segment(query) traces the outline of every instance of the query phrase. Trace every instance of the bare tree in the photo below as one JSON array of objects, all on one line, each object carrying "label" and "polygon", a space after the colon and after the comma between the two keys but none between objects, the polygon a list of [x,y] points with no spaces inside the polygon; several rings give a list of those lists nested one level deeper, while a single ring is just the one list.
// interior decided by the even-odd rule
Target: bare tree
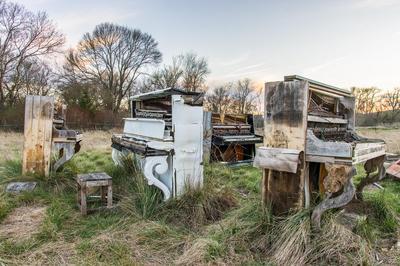
[{"label": "bare tree", "polygon": [[138,85],[141,92],[169,88],[181,88],[190,91],[197,91],[204,89],[206,77],[209,73],[208,64],[205,58],[199,58],[196,54],[188,53],[187,54],[176,56],[172,58],[172,65],[165,65],[160,69],[156,70],[153,74],[148,77],[143,79]]},{"label": "bare tree", "polygon": [[160,63],[162,55],[158,49],[158,44],[151,35],[144,33],[139,30],[117,25],[110,23],[103,23],[96,26],[92,33],[86,33],[80,41],[76,50],[70,51],[67,57],[67,65],[63,68],[78,76],[81,81],[96,83],[101,87],[101,97],[105,108],[111,110],[115,113],[120,109],[123,100],[134,87],[136,81],[141,74],[143,74],[147,67]]},{"label": "bare tree", "polygon": [[383,105],[386,109],[391,111],[391,120],[394,121],[395,121],[397,116],[400,112],[400,88],[394,88],[383,95]]},{"label": "bare tree", "polygon": [[180,56],[182,61],[183,71],[183,82],[182,86],[189,91],[197,91],[201,89],[204,85],[206,76],[210,73],[208,66],[207,60],[203,57],[199,57],[193,53],[189,53]]},{"label": "bare tree", "polygon": [[257,105],[257,100],[259,96],[259,93],[257,92],[255,87],[251,84],[251,80],[249,79],[238,80],[237,84],[234,89],[232,94],[233,104],[235,109],[237,113],[242,114],[250,113],[254,111],[256,109]]},{"label": "bare tree", "polygon": [[229,108],[231,107],[232,101],[230,93],[231,93],[232,87],[232,83],[228,83],[228,84],[216,88],[216,89],[208,91],[206,97],[206,104],[207,108],[213,112],[214,112],[222,114],[226,113]]},{"label": "bare tree", "polygon": [[373,112],[375,109],[377,105],[380,92],[380,89],[376,88],[377,87],[363,88],[357,88],[353,87],[352,90],[355,97],[356,103],[356,108],[357,112],[365,114],[369,114]]},{"label": "bare tree", "polygon": [[181,78],[182,78],[183,72],[181,63],[181,59],[178,57],[173,57],[172,65],[164,65],[162,69],[156,70],[150,77],[147,81],[147,91],[152,90],[158,89],[173,88],[180,87],[179,83]]},{"label": "bare tree", "polygon": [[44,62],[38,61],[34,61],[30,62],[25,62],[21,68],[19,81],[21,81],[19,85],[22,89],[24,95],[49,95],[53,90],[53,84],[56,77],[55,74],[48,64]]},{"label": "bare tree", "polygon": [[0,109],[6,105],[14,105],[20,98],[22,93],[22,84],[26,85],[27,80],[21,81],[26,73],[27,68],[27,64],[38,62],[42,57],[59,51],[59,49],[65,42],[64,36],[58,31],[52,22],[44,12],[33,13],[27,10],[21,5],[0,0]]}]

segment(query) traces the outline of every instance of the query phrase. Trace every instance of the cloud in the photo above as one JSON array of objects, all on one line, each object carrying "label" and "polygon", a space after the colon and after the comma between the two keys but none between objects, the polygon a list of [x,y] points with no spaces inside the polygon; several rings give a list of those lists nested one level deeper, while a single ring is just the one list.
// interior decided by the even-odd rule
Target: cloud
[{"label": "cloud", "polygon": [[84,33],[92,31],[95,25],[104,22],[114,22],[124,25],[138,17],[142,12],[137,3],[132,1],[124,1],[117,5],[110,5],[109,2],[101,1],[72,1],[66,2],[54,0],[13,0],[23,5],[29,10],[36,11],[42,10],[46,11],[51,19],[55,22],[57,26],[67,37],[67,46],[73,46],[77,43]]},{"label": "cloud", "polygon": [[237,65],[243,62],[249,58],[249,54],[247,53],[245,53],[240,55],[235,58],[231,59],[227,61],[222,61],[221,59],[218,63],[218,65],[226,67],[228,66],[232,66]]},{"label": "cloud", "polygon": [[400,31],[395,31],[397,32],[394,32],[393,31],[392,36],[398,38],[396,37],[400,37]]},{"label": "cloud", "polygon": [[81,9],[81,10],[68,13],[57,19],[57,23],[58,27],[64,31],[67,35],[68,45],[75,45],[84,33],[92,31],[95,26],[96,25],[103,22],[112,22],[122,24],[124,24],[123,21],[134,18],[138,15],[137,11],[117,9],[109,9],[99,8],[94,12],[90,10],[86,9]]},{"label": "cloud", "polygon": [[392,6],[400,4],[400,2],[397,0],[358,0],[354,1],[354,6],[356,8],[378,8]]},{"label": "cloud", "polygon": [[247,70],[256,68],[266,65],[266,63],[256,63],[258,64],[254,64],[246,66],[239,68],[238,67],[235,71],[234,69],[234,73],[239,73],[244,71]]},{"label": "cloud", "polygon": [[342,56],[328,61],[317,65],[311,66],[306,68],[303,72],[304,75],[308,75],[312,74],[336,64],[342,61],[348,57],[349,56]]}]

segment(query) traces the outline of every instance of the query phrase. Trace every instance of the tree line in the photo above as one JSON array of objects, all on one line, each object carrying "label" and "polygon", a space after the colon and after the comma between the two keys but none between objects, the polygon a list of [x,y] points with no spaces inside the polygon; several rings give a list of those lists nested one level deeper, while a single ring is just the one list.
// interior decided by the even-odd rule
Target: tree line
[{"label": "tree line", "polygon": [[400,88],[395,88],[388,90],[384,90],[374,87],[361,88],[357,87],[353,87],[352,91],[356,101],[357,124],[361,126],[371,126],[379,124],[400,122]]},{"label": "tree line", "polygon": [[[21,5],[4,0],[0,0],[0,124],[23,124],[23,107],[25,95],[31,94],[40,95],[54,95],[60,103],[66,103],[68,107],[68,119],[77,125],[91,122],[95,124],[120,122],[127,113],[129,96],[142,92],[173,87],[193,91],[205,92],[205,108],[214,112],[243,114],[248,113],[261,113],[261,89],[256,87],[250,79],[244,79],[212,87],[207,86],[206,80],[210,72],[207,59],[192,52],[174,56],[169,64],[160,65],[163,59],[156,40],[149,33],[112,23],[100,23],[90,32],[85,33],[76,46],[70,50],[64,51],[65,37],[45,12],[31,12]],[[377,88],[352,88],[356,99],[356,110],[367,124],[379,122],[394,122],[399,120],[400,106],[400,87],[385,92]],[[54,61],[61,62],[60,66]]]},{"label": "tree line", "polygon": [[[254,111],[253,99],[256,95],[249,79],[208,90],[206,79],[210,71],[206,58],[190,52],[173,57],[170,65],[160,66],[162,55],[158,47],[158,43],[151,35],[140,30],[110,23],[100,23],[90,32],[85,33],[76,46],[70,50],[64,51],[65,38],[45,12],[31,12],[21,5],[11,2],[0,0],[0,124],[22,123],[24,98],[28,94],[56,96],[59,102],[68,104],[68,117],[78,123],[90,121],[95,123],[119,121],[127,112],[129,96],[142,92],[172,87],[193,91],[207,91],[208,106],[214,111],[224,112],[230,109],[238,113]],[[54,61],[61,62],[61,67]]]}]

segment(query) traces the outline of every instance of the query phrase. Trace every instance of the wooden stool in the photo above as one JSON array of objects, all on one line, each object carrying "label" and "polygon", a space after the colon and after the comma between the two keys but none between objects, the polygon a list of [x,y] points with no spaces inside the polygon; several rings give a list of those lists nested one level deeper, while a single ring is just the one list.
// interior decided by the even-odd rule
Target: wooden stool
[{"label": "wooden stool", "polygon": [[[105,173],[90,173],[86,174],[77,174],[78,192],[78,205],[83,215],[87,215],[87,212],[104,208],[106,206],[101,206],[100,208],[88,209],[87,206],[88,189],[94,187],[100,187],[101,195],[101,202],[105,202],[107,198],[107,204],[106,208],[108,209],[112,208],[112,177],[111,177]],[[107,197],[105,191],[107,188]]]}]

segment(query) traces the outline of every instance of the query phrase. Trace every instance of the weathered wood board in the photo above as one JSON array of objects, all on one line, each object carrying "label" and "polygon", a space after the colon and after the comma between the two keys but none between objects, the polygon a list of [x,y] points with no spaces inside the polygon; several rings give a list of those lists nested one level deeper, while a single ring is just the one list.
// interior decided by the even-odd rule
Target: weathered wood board
[{"label": "weathered wood board", "polygon": [[208,112],[206,110],[203,114],[203,162],[209,163],[210,161],[211,152],[212,134],[212,112]]},{"label": "weathered wood board", "polygon": [[28,173],[34,173],[47,176],[49,176],[51,155],[52,131],[54,103],[54,97],[26,95],[25,103],[24,139],[23,163],[22,170],[23,174]]},{"label": "weathered wood board", "polygon": [[293,81],[289,82],[278,82],[266,83],[265,88],[265,112],[264,143],[267,147],[280,148],[289,148],[304,151],[305,147],[307,120],[308,83],[305,81]]},{"label": "weathered wood board", "polygon": [[296,173],[292,173],[272,170],[265,170],[263,174],[263,199],[264,203],[271,206],[274,213],[279,214],[287,211],[291,209],[303,206],[304,194],[303,190],[304,186],[304,173],[305,163],[304,156],[306,141],[307,116],[308,94],[308,81],[296,81],[286,82],[273,82],[265,84],[265,97],[264,144],[266,147],[291,149],[296,150],[299,154],[299,166]]}]

